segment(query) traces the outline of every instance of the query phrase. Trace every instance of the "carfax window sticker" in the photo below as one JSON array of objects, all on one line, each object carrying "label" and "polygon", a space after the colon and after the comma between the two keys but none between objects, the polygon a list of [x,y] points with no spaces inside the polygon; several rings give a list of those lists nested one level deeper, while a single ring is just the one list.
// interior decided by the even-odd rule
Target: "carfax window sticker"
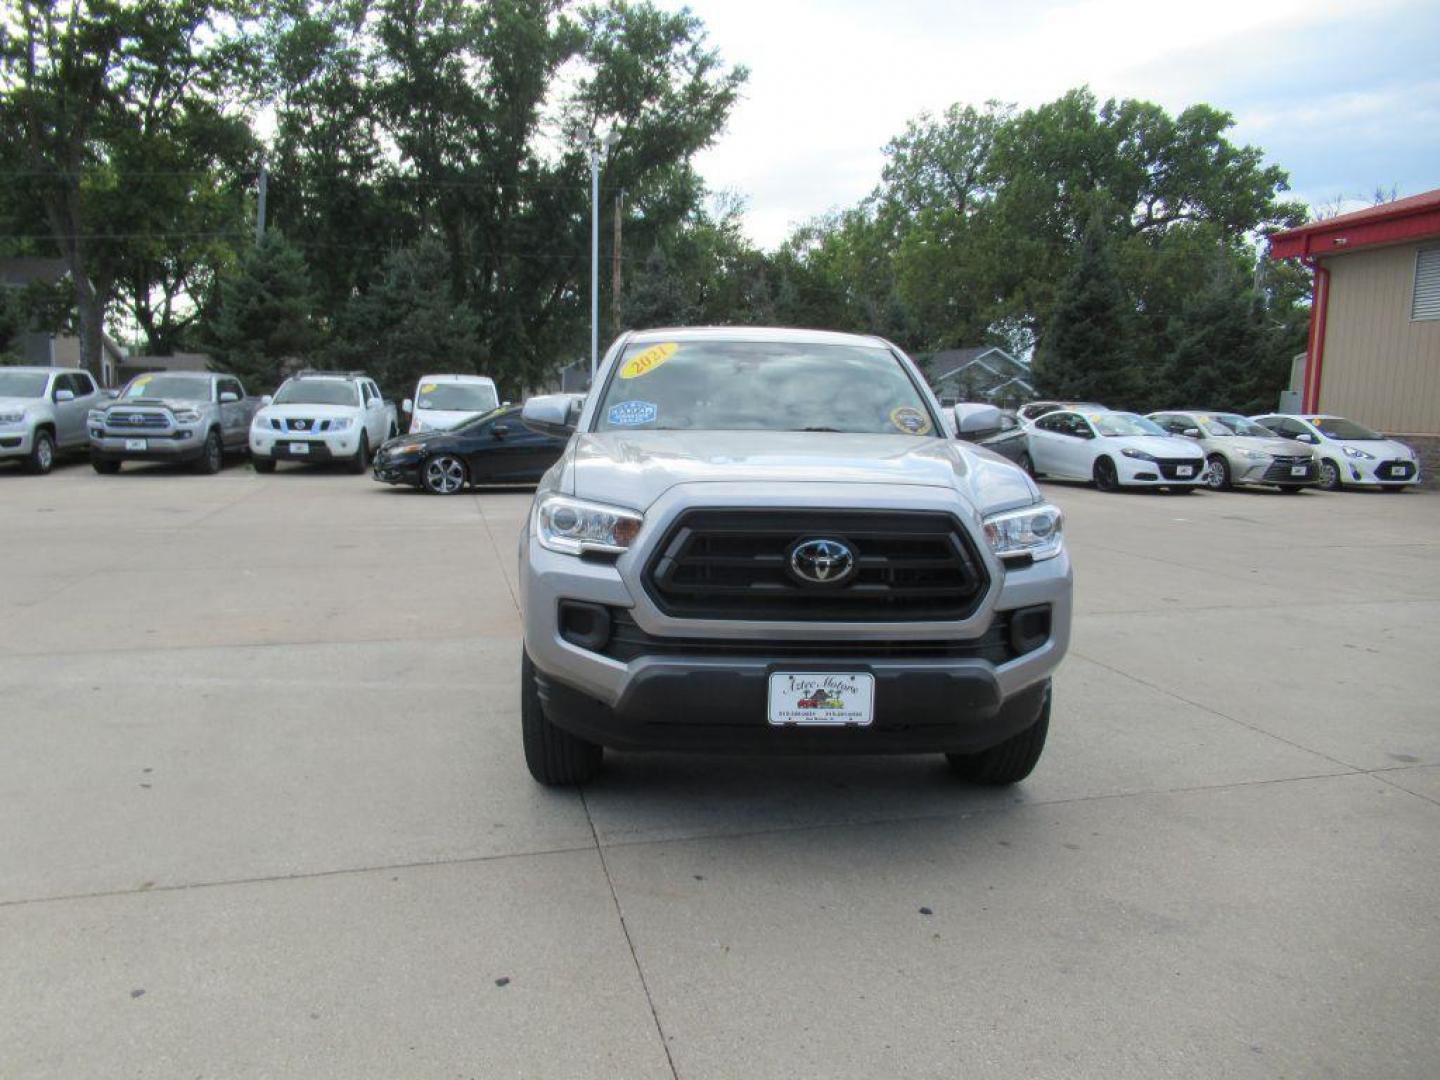
[{"label": "carfax window sticker", "polygon": [[675,343],[660,343],[644,350],[623,364],[619,373],[620,378],[626,380],[637,378],[649,373],[670,359],[678,350],[679,346]]},{"label": "carfax window sticker", "polygon": [[639,426],[653,422],[657,419],[658,411],[656,404],[646,401],[632,400],[617,403],[611,406],[607,413],[607,420],[613,426]]},{"label": "carfax window sticker", "polygon": [[910,406],[899,406],[892,410],[889,415],[890,422],[896,429],[908,434],[919,435],[927,434],[933,429],[929,417],[920,409]]}]

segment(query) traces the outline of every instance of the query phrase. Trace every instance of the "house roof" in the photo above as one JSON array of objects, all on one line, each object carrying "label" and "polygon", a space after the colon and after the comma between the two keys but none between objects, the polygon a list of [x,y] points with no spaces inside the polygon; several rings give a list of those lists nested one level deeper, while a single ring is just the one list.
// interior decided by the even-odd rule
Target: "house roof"
[{"label": "house roof", "polygon": [[1014,357],[998,346],[973,346],[959,349],[943,350],[932,355],[924,365],[926,376],[932,384],[977,365],[1000,378],[1004,367],[1004,378],[1014,373],[1028,374],[1028,365]]},{"label": "house roof", "polygon": [[1431,191],[1308,224],[1273,234],[1270,238],[1270,258],[1321,257],[1342,254],[1349,250],[1440,236],[1440,188]]},{"label": "house roof", "polygon": [[37,281],[52,284],[64,277],[67,272],[66,265],[62,259],[38,257],[15,257],[0,260],[0,284],[15,287],[22,287]]}]

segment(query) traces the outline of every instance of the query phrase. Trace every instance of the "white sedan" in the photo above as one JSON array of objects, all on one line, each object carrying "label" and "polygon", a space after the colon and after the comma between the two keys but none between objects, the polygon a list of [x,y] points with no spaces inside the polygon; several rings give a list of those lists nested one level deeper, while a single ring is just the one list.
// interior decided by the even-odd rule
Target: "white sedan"
[{"label": "white sedan", "polygon": [[1385,490],[1401,491],[1420,482],[1419,460],[1412,448],[1342,417],[1330,415],[1265,414],[1252,419],[1282,437],[1313,447],[1320,462],[1320,487],[1333,492],[1347,486],[1377,486]]},{"label": "white sedan", "polygon": [[1114,491],[1124,486],[1161,487],[1186,493],[1203,482],[1207,466],[1205,456],[1193,441],[1169,435],[1153,422],[1134,413],[1109,411],[1087,412],[1065,410],[1046,414],[1035,421],[1029,431],[1030,454],[1037,474],[1051,478],[1093,481],[1101,491]]}]

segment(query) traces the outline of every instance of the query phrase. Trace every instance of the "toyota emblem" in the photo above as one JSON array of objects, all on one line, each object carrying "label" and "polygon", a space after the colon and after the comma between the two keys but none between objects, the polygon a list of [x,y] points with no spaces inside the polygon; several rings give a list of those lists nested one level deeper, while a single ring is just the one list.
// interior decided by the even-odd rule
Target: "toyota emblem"
[{"label": "toyota emblem", "polygon": [[857,566],[855,555],[850,547],[840,540],[825,538],[800,540],[791,550],[788,562],[791,573],[801,582],[808,585],[837,586],[847,582],[855,573]]}]

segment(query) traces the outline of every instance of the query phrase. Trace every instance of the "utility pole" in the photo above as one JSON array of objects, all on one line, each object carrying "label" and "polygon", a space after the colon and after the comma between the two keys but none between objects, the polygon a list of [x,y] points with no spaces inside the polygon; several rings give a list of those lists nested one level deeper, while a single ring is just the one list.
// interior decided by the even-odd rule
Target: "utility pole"
[{"label": "utility pole", "polygon": [[621,263],[623,202],[624,194],[623,190],[617,193],[615,201],[614,230],[612,257],[612,333],[617,336],[621,330],[622,310],[622,278]]},{"label": "utility pole", "polygon": [[262,242],[265,231],[267,189],[268,181],[268,168],[262,157],[259,170],[257,212],[255,230],[255,242],[257,246]]}]

